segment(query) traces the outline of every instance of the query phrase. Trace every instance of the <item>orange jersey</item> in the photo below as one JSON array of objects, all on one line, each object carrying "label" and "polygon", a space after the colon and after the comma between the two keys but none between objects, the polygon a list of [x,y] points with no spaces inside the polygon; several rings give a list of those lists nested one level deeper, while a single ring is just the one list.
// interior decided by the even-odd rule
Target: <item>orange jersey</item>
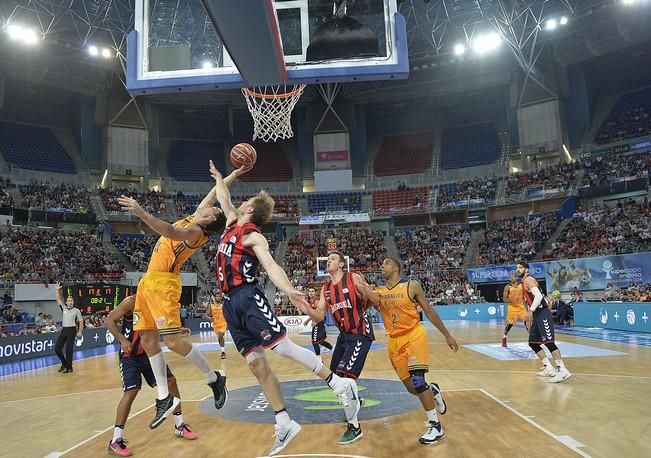
[{"label": "orange jersey", "polygon": [[394,337],[402,335],[412,330],[420,324],[420,317],[417,308],[417,303],[410,298],[408,290],[410,280],[401,278],[400,282],[391,288],[386,285],[378,287],[377,290],[380,296],[380,308],[386,332],[390,337]]},{"label": "orange jersey", "polygon": [[[192,255],[198,249],[204,245],[208,240],[208,236],[203,231],[200,240],[193,246],[188,245],[185,241],[177,241],[161,236],[157,242],[152,252],[148,267],[148,272],[168,272],[179,273],[182,266]],[[192,225],[194,217],[190,216],[174,223],[174,226],[183,228]]]},{"label": "orange jersey", "polygon": [[211,305],[211,315],[214,329],[218,329],[224,327],[226,323],[224,317],[221,303],[215,303]]},{"label": "orange jersey", "polygon": [[504,299],[507,305],[516,306],[522,306],[523,302],[523,298],[522,285],[520,284],[516,286],[509,285],[507,294],[505,295]]}]

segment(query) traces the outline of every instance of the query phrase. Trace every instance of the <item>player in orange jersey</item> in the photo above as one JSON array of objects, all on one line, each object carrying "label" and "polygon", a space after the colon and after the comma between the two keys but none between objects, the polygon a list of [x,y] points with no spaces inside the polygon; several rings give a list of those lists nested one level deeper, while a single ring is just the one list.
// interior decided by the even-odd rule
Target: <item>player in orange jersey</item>
[{"label": "player in orange jersey", "polygon": [[[199,204],[193,215],[171,224],[154,217],[142,208],[135,199],[125,196],[120,197],[118,201],[122,209],[135,215],[152,229],[161,235],[152,252],[147,271],[138,284],[134,314],[134,329],[140,332],[143,347],[148,355],[156,380],[158,394],[156,402],[156,414],[149,427],[154,429],[167,418],[181,401],[169,393],[166,374],[166,363],[160,344],[161,334],[168,348],[189,360],[206,376],[209,385],[213,392],[215,407],[219,410],[227,400],[226,378],[223,372],[213,371],[204,357],[191,343],[181,338],[180,299],[182,289],[180,269],[193,253],[207,243],[209,235],[221,233],[225,229],[226,217],[221,209],[213,206],[218,201],[215,186]],[[223,180],[227,186],[248,170],[240,168]]]},{"label": "player in orange jersey", "polygon": [[377,288],[380,299],[379,307],[388,337],[388,354],[394,369],[410,393],[417,396],[427,414],[429,425],[427,431],[419,439],[420,444],[431,444],[440,440],[444,435],[443,429],[438,419],[437,408],[442,415],[446,412],[446,406],[437,383],[428,384],[424,377],[429,368],[429,346],[425,327],[421,324],[417,306],[421,308],[423,312],[445,338],[447,344],[455,353],[458,349],[458,344],[448,331],[437,313],[428,303],[421,285],[416,281],[400,278],[401,263],[394,258],[386,258],[380,268],[386,284]]},{"label": "player in orange jersey", "polygon": [[211,303],[208,308],[206,315],[210,318],[212,318],[213,325],[213,329],[217,337],[221,352],[221,359],[226,359],[227,356],[225,352],[225,334],[227,330],[227,324],[223,314],[222,303],[222,295],[219,291],[215,296],[211,296]]},{"label": "player in orange jersey", "polygon": [[510,275],[510,284],[506,285],[503,292],[503,298],[507,305],[507,310],[506,325],[504,330],[504,334],[502,338],[502,347],[507,347],[507,336],[511,328],[518,320],[518,319],[526,323],[527,314],[524,305],[522,286],[519,282],[516,273]]}]

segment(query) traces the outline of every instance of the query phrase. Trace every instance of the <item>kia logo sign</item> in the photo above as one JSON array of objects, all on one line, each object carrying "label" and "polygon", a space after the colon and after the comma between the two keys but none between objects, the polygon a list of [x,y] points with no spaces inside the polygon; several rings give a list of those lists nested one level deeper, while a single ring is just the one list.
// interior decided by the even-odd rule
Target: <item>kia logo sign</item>
[{"label": "kia logo sign", "polygon": [[302,324],[302,322],[301,318],[297,317],[289,317],[285,319],[284,320],[284,324],[287,326],[298,326]]}]

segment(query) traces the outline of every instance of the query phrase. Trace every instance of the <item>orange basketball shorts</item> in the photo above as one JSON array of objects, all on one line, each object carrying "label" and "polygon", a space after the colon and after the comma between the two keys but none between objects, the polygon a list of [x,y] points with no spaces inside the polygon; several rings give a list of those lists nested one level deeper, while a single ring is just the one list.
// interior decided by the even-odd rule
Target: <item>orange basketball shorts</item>
[{"label": "orange basketball shorts", "polygon": [[427,372],[429,368],[429,347],[426,330],[422,324],[418,324],[413,329],[402,335],[388,338],[388,353],[392,366],[402,381],[410,377],[409,370],[423,370]]},{"label": "orange basketball shorts", "polygon": [[222,313],[217,312],[213,312],[213,329],[216,335],[217,334],[222,334],[226,332],[227,328],[227,324],[225,319]]},{"label": "orange basketball shorts", "polygon": [[162,334],[171,334],[180,332],[181,325],[180,314],[180,298],[182,291],[182,283],[178,273],[158,272],[148,272],[141,279],[138,285],[134,310],[134,330],[157,330]]},{"label": "orange basketball shorts", "polygon": [[507,315],[506,320],[507,324],[515,324],[519,320],[524,321],[526,318],[526,311],[522,304],[507,304]]}]

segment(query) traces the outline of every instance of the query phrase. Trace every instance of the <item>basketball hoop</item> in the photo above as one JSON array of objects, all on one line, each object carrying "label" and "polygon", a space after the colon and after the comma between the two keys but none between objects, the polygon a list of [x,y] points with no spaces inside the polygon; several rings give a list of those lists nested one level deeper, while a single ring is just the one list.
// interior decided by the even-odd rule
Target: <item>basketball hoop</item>
[{"label": "basketball hoop", "polygon": [[259,139],[265,142],[294,137],[291,125],[291,114],[303,92],[305,84],[291,86],[269,86],[259,87],[252,89],[244,88],[240,89],[246,100],[248,109],[252,116],[254,123],[253,140]]}]

